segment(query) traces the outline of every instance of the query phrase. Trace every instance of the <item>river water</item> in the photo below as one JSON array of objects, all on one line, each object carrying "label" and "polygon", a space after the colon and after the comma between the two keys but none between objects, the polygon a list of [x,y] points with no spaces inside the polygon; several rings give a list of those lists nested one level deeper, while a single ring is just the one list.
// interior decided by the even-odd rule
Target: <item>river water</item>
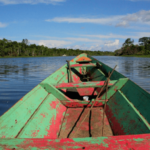
[{"label": "river water", "polygon": [[[0,61],[0,115],[1,115],[6,111],[13,105],[28,92],[38,84],[44,79],[58,69],[67,62],[66,61],[66,60],[70,60],[74,58],[74,56],[70,56],[68,57],[46,57],[24,58],[1,58]],[[125,57],[111,56],[95,56],[95,58],[113,68],[116,64],[117,66],[116,70],[132,80],[133,81],[139,85],[144,89],[150,93],[150,58]]]}]

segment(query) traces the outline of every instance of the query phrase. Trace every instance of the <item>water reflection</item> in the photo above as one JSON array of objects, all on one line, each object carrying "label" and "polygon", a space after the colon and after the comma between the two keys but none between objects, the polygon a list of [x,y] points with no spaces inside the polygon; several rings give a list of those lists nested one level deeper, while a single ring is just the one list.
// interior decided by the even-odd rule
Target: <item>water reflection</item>
[{"label": "water reflection", "polygon": [[[0,115],[4,113],[7,110],[22,97],[29,91],[44,79],[66,63],[66,60],[70,60],[75,57],[40,57],[38,58],[10,58],[0,59]],[[133,81],[149,92],[150,92],[150,58],[144,58],[126,57],[104,56],[96,56],[95,58],[101,61],[111,67],[112,67],[113,69],[116,64],[117,66],[116,70],[132,80]]]}]

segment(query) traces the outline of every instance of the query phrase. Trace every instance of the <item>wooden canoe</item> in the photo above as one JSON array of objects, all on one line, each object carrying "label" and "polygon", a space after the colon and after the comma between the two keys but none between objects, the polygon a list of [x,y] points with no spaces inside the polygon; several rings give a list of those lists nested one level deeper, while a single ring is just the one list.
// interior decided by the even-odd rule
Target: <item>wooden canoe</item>
[{"label": "wooden canoe", "polygon": [[[150,94],[137,85],[129,79],[124,76],[103,63],[84,53],[76,57],[44,80],[22,98],[12,107],[0,117],[0,149],[68,149],[131,149],[150,149]],[[86,95],[90,99],[87,101],[83,100]]]}]

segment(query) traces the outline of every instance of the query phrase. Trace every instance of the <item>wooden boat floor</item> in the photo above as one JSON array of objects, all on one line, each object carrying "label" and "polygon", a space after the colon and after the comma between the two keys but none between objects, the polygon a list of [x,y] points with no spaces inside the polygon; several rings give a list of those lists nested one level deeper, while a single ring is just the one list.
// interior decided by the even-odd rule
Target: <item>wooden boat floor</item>
[{"label": "wooden boat floor", "polygon": [[[88,113],[90,108],[68,108],[65,115],[62,125],[61,130],[59,136],[59,138],[75,138],[92,137],[97,137],[102,136],[102,133],[103,109],[102,107],[97,107],[99,108],[93,108],[92,110],[87,117],[78,130],[78,132],[77,129],[87,113]],[[113,134],[107,118],[105,114],[103,136],[112,136]],[[76,131],[76,134],[73,133],[75,133]]]}]

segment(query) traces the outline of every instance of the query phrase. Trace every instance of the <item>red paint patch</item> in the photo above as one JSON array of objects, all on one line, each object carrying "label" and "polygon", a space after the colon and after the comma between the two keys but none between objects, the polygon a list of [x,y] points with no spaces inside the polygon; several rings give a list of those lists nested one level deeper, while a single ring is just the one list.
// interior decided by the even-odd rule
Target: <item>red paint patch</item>
[{"label": "red paint patch", "polygon": [[13,143],[12,141],[13,141],[18,144],[14,144],[8,145],[1,144],[1,147],[4,149],[12,149],[16,146],[13,145],[16,145],[17,149],[30,149],[34,148],[41,149],[57,149],[61,150],[65,149],[69,150],[76,149],[84,149],[89,150],[93,149],[110,150],[110,149],[121,150],[149,150],[150,148],[150,144],[149,140],[150,138],[150,134],[141,134],[139,135],[135,135],[117,136],[113,136],[106,138],[101,137],[95,138],[85,138],[85,140],[78,141],[74,139],[68,139],[70,138],[62,139],[57,139],[57,141],[54,139],[24,139],[23,142],[19,142],[23,140],[21,139],[5,139]]},{"label": "red paint patch", "polygon": [[92,88],[78,88],[77,90],[80,96],[86,96],[84,95],[88,96],[91,96],[93,94],[94,90],[94,88],[90,87]]},{"label": "red paint patch", "polygon": [[59,101],[60,100],[55,100],[57,101],[53,101],[52,104],[49,105],[54,109],[56,109],[56,114],[54,114],[55,116],[54,115],[50,121],[50,125],[48,130],[47,131],[47,135],[44,136],[44,138],[48,138],[55,139],[59,136],[58,135],[61,125],[63,117],[63,113],[66,111],[66,107],[62,105]]},{"label": "red paint patch", "polygon": [[62,91],[66,93],[67,91],[67,89],[61,89]]},{"label": "red paint patch", "polygon": [[106,110],[106,114],[110,121],[111,119],[112,122],[111,127],[114,134],[117,135],[125,135],[126,134],[123,129],[123,127],[119,122],[118,124],[118,120],[114,117],[114,114],[113,114],[111,109],[113,108],[109,108],[109,107],[107,104]]},{"label": "red paint patch", "polygon": [[56,106],[60,103],[57,99],[57,101],[52,101],[50,104],[50,105],[52,109],[56,109]]},{"label": "red paint patch", "polygon": [[80,67],[84,66],[85,67],[90,65],[91,66],[95,66],[95,64],[89,63],[87,64],[76,64],[69,66],[72,68],[76,67]]},{"label": "red paint patch", "polygon": [[31,135],[33,138],[37,136],[39,131],[39,130],[35,131],[32,131],[32,134]]},{"label": "red paint patch", "polygon": [[47,117],[46,116],[45,114],[39,114],[44,117],[43,118]]},{"label": "red paint patch", "polygon": [[[70,83],[61,83],[55,86],[57,88],[67,88],[72,87],[79,88],[81,86],[86,86],[87,84],[87,87],[83,87],[83,88],[87,88],[92,85],[93,86],[103,86],[105,81],[100,81],[99,83],[99,81],[85,82],[81,82],[78,76],[74,75],[74,80],[76,80],[76,82]],[[109,83],[109,85],[114,85],[110,83]]]},{"label": "red paint patch", "polygon": [[80,66],[79,71],[79,73],[82,74],[82,68]]},{"label": "red paint patch", "polygon": [[3,135],[2,138],[3,138],[7,137]]},{"label": "red paint patch", "polygon": [[[86,106],[87,108],[92,106],[91,105],[91,104],[88,103],[88,102],[85,104],[78,102],[65,102],[67,101],[63,102],[64,105],[69,108],[82,108]],[[96,101],[94,105],[94,107],[100,107],[104,105],[102,102],[100,102]]]},{"label": "red paint patch", "polygon": [[79,82],[80,81],[80,77],[76,76],[78,75],[73,75],[73,81],[75,82]]},{"label": "red paint patch", "polygon": [[63,139],[60,139],[61,144],[62,143],[69,142],[74,142],[74,140],[72,139],[67,138]]}]

